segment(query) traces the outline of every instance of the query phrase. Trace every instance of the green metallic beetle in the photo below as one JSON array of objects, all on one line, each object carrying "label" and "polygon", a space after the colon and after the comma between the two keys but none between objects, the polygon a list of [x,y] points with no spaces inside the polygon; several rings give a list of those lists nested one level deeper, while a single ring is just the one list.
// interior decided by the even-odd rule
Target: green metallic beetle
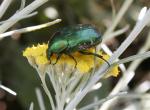
[{"label": "green metallic beetle", "polygon": [[57,56],[56,62],[54,63],[55,65],[60,58],[62,54],[65,54],[71,57],[75,62],[75,68],[77,64],[77,62],[73,56],[71,55],[72,53],[77,51],[81,53],[81,54],[88,55],[93,55],[102,59],[109,65],[109,63],[101,56],[95,53],[87,52],[86,50],[92,47],[94,47],[99,44],[102,40],[100,33],[94,27],[90,25],[78,25],[71,27],[62,29],[62,30],[55,33],[50,40],[48,44],[47,55],[47,59],[48,57],[49,61],[52,55],[52,54],[56,54]]}]

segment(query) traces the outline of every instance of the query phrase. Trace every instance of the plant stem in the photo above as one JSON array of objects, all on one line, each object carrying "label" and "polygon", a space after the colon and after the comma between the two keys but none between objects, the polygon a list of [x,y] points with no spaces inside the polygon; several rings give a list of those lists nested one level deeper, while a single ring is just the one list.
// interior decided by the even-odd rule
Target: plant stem
[{"label": "plant stem", "polygon": [[[9,20],[19,18],[20,16],[24,16],[29,14],[37,8],[41,6],[43,4],[49,0],[36,0],[34,1],[30,4],[20,11],[16,13],[11,17],[10,16]],[[18,22],[18,20],[14,20],[16,21],[10,22],[5,23],[0,26],[0,33],[3,33],[4,32],[17,22]]]},{"label": "plant stem", "polygon": [[140,54],[135,55],[125,58],[122,59],[113,63],[112,66],[114,65],[118,65],[124,63],[125,63],[139,59],[145,59],[149,57],[150,57],[150,51]]},{"label": "plant stem", "polygon": [[3,0],[3,1],[0,7],[0,20],[10,5],[13,0]]},{"label": "plant stem", "polygon": [[45,110],[45,107],[43,99],[42,94],[39,88],[37,88],[35,89],[37,100],[38,98],[38,102],[40,109],[41,110]]},{"label": "plant stem", "polygon": [[51,22],[45,23],[40,25],[28,27],[20,29],[7,32],[6,32],[2,34],[0,34],[0,40],[4,38],[5,37],[15,34],[20,33],[25,33],[30,32],[41,29],[42,28],[44,28],[55,24],[60,22],[61,20],[62,19],[57,19]]},{"label": "plant stem", "polygon": [[120,92],[120,93],[110,96],[107,97],[96,102],[88,105],[79,109],[80,110],[87,110],[93,108],[94,106],[98,106],[107,101],[113,98],[120,96],[126,96],[127,94],[127,92]]},{"label": "plant stem", "polygon": [[133,0],[125,0],[120,10],[114,19],[115,20],[111,22],[114,23],[109,27],[111,28],[107,28],[109,29],[104,33],[103,38],[106,38],[107,36],[108,35],[115,29],[118,24],[125,13],[128,9],[131,4],[132,4]]}]

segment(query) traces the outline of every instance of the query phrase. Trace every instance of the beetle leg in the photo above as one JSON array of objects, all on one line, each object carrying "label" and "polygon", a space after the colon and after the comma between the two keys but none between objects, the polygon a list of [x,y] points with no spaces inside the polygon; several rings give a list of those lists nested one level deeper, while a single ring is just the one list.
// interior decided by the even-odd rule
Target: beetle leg
[{"label": "beetle leg", "polygon": [[55,63],[52,64],[55,65],[58,61],[60,58],[62,54],[58,54],[56,59]]},{"label": "beetle leg", "polygon": [[77,63],[76,59],[72,56],[73,55],[67,54],[69,57],[73,59],[75,63],[75,67],[73,68],[76,68],[77,64]]},{"label": "beetle leg", "polygon": [[62,49],[61,52],[62,53],[57,54],[57,57],[55,63],[52,64],[55,65],[58,61],[62,55],[63,51],[68,48],[69,43],[68,42],[67,40],[67,46]]},{"label": "beetle leg", "polygon": [[52,53],[49,58],[50,64],[52,63],[50,57],[51,59]]},{"label": "beetle leg", "polygon": [[102,56],[95,53],[82,51],[78,51],[82,54],[87,55],[93,55],[103,60],[104,61],[110,66],[109,62],[102,57]]}]

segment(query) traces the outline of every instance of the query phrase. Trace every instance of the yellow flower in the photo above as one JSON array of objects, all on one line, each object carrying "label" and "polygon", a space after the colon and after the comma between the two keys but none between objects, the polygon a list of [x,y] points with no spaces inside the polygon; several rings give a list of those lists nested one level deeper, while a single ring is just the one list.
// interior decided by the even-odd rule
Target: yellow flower
[{"label": "yellow flower", "polygon": [[[84,55],[78,52],[76,52],[71,55],[76,59],[77,63],[77,70],[81,73],[87,73],[91,71],[94,67],[95,66],[96,68],[101,66],[104,62],[102,59],[95,57],[92,55]],[[23,51],[23,56],[27,58],[28,60],[32,58],[32,62],[33,60],[36,65],[48,65],[46,64],[50,65],[49,62],[49,61],[46,56],[46,51],[48,47],[48,45],[46,44],[41,44],[43,45],[38,44],[37,46],[34,46],[26,48],[24,52]],[[75,65],[75,61],[67,55],[65,55],[63,54],[56,65],[57,67],[57,65],[61,65],[66,64],[73,67],[73,69]],[[115,76],[116,77],[119,73],[118,66],[113,67],[110,71],[109,69],[108,75],[107,73],[105,77]],[[106,54],[104,54],[101,52],[96,53],[100,55],[105,59],[109,59],[109,56]],[[51,58],[51,61],[53,64],[56,60],[56,55],[53,55]],[[92,48],[91,48],[87,51],[95,53],[93,52],[96,51]],[[95,61],[94,58],[96,58],[96,63],[93,61]]]},{"label": "yellow flower", "polygon": [[45,64],[49,62],[46,57],[46,49],[49,47],[45,44],[41,45],[39,43],[36,47],[34,46],[26,48],[27,49],[23,52],[23,56],[28,58],[29,57],[33,57],[37,65],[41,64]]}]

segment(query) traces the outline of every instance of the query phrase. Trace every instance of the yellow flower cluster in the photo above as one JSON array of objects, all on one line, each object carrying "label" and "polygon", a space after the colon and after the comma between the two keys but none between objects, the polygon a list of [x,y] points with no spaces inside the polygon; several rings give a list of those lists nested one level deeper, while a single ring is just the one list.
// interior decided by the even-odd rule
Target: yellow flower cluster
[{"label": "yellow flower cluster", "polygon": [[[23,51],[23,56],[26,57],[28,58],[26,59],[33,58],[34,58],[34,60],[37,66],[38,65],[42,65],[49,64],[49,61],[46,56],[46,51],[48,47],[48,45],[46,44],[41,44],[43,45],[38,44],[37,46],[34,46],[26,48],[24,52]],[[94,61],[94,56],[92,55],[84,55],[78,52],[76,52],[71,55],[76,59],[77,63],[77,68],[80,72],[81,73],[87,73],[91,71],[94,67],[95,63]],[[57,67],[57,65],[66,64],[74,67],[75,65],[75,61],[67,55],[65,55],[63,54],[56,65]],[[106,77],[112,76],[116,76],[115,77],[119,74],[118,66],[116,66],[114,67],[110,70],[108,74],[106,74]],[[96,59],[96,67],[100,67],[104,62],[102,59],[98,58],[95,57]],[[110,57],[106,54],[102,54],[102,52],[98,52],[99,55],[103,56],[103,58],[107,60]],[[56,55],[53,55],[51,58],[51,62],[54,63],[56,60]],[[92,52],[94,53],[94,48],[93,50],[92,48],[87,51]]]},{"label": "yellow flower cluster", "polygon": [[45,64],[49,62],[47,58],[46,57],[46,50],[48,47],[48,45],[44,44],[40,45],[39,43],[37,46],[34,46],[26,48],[27,49],[23,52],[23,56],[29,58],[29,57],[33,57],[34,58],[37,65],[42,64],[40,65]]}]

